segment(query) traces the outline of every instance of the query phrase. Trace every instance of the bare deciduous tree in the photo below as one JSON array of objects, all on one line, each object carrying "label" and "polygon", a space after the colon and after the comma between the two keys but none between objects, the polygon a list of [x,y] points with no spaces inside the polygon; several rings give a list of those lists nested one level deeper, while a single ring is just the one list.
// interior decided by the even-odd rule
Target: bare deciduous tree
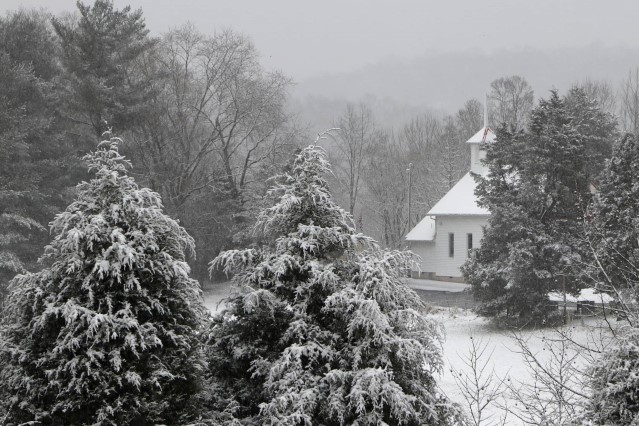
[{"label": "bare deciduous tree", "polygon": [[398,134],[398,143],[404,147],[406,155],[403,164],[405,169],[411,163],[412,184],[411,223],[414,224],[420,220],[441,195],[438,172],[439,152],[437,148],[441,137],[441,120],[436,116],[430,113],[426,113],[415,118],[401,128]]},{"label": "bare deciduous tree", "polygon": [[171,205],[178,209],[193,195],[203,190],[224,190],[234,199],[239,200],[244,190],[257,181],[261,181],[260,167],[274,155],[283,153],[290,142],[290,132],[286,132],[289,118],[284,109],[289,79],[279,73],[267,73],[261,68],[255,48],[247,38],[231,31],[224,31],[208,38],[188,24],[167,34],[145,68],[149,74],[165,76],[157,84],[162,86],[159,96],[153,99],[154,109],[134,136],[134,143],[145,166],[149,180]]},{"label": "bare deciduous tree", "polygon": [[465,145],[466,140],[460,134],[459,128],[453,117],[447,117],[444,121],[437,146],[438,154],[439,173],[441,177],[441,181],[446,191],[452,188],[466,172],[468,172],[470,160],[470,149]]},{"label": "bare deciduous tree", "polygon": [[533,107],[534,98],[534,94],[533,90],[525,79],[519,76],[515,75],[516,76],[504,77],[494,80],[491,84],[491,91],[488,96],[490,107],[492,125],[499,126],[505,123],[512,131],[518,131],[524,129],[528,123],[529,117]]},{"label": "bare deciduous tree", "polygon": [[459,110],[455,116],[460,136],[463,141],[467,140],[483,127],[483,105],[477,99],[470,99],[464,104],[463,108]]},{"label": "bare deciduous tree", "polygon": [[583,358],[590,355],[587,351],[583,353],[580,348],[575,346],[571,333],[563,331],[550,335],[555,337],[543,336],[540,349],[536,344],[532,344],[520,334],[513,334],[531,378],[523,381],[511,380],[505,382],[507,390],[507,399],[516,404],[514,406],[503,403],[502,408],[526,425],[564,425],[575,419],[588,398]]},{"label": "bare deciduous tree", "polygon": [[192,266],[201,277],[206,273],[205,259],[215,256],[221,247],[227,247],[249,226],[255,211],[253,205],[266,189],[266,178],[278,172],[294,150],[293,146],[297,133],[285,108],[289,79],[279,73],[269,73],[263,70],[254,46],[246,37],[231,31],[223,31],[210,36],[204,35],[189,24],[165,34],[154,50],[145,56],[140,66],[149,81],[153,81],[155,94],[148,102],[150,106],[127,139],[131,141],[130,148],[137,164],[141,166],[140,179],[161,194],[169,212],[181,220],[183,224],[196,238],[202,260]]},{"label": "bare deciduous tree", "polygon": [[588,78],[574,86],[581,88],[589,98],[595,100],[601,109],[611,114],[616,114],[617,110],[617,99],[615,91],[609,82],[602,80],[592,80]]},{"label": "bare deciduous tree", "polygon": [[344,114],[337,119],[335,126],[337,128],[332,161],[338,180],[348,195],[348,206],[350,212],[354,217],[361,185],[363,169],[374,147],[376,141],[379,136],[371,109],[363,103],[355,104],[348,103]]},{"label": "bare deciduous tree", "polygon": [[402,246],[402,238],[408,231],[407,209],[408,173],[413,172],[407,170],[408,158],[406,146],[402,144],[402,140],[389,131],[381,131],[379,141],[367,164],[365,176],[367,192],[367,209],[371,214],[369,219],[373,226],[375,235],[386,247],[398,248]]},{"label": "bare deciduous tree", "polygon": [[468,416],[468,425],[476,426],[505,425],[508,417],[508,411],[503,411],[499,417],[488,409],[492,407],[497,407],[498,402],[502,397],[506,388],[502,379],[498,378],[490,363],[494,350],[487,352],[489,343],[471,336],[471,345],[467,353],[459,356],[463,367],[459,369],[451,368],[451,372],[465,402],[465,406]]},{"label": "bare deciduous tree", "polygon": [[623,128],[624,131],[636,134],[639,132],[639,68],[635,68],[634,70],[630,70],[627,77],[622,83],[620,91],[620,112]]}]

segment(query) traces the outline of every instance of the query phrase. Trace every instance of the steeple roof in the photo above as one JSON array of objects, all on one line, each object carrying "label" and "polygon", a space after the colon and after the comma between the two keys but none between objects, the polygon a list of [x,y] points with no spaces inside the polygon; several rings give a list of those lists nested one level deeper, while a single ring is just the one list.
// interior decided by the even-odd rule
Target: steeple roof
[{"label": "steeple roof", "polygon": [[488,127],[484,127],[474,135],[469,139],[468,139],[466,143],[471,144],[479,144],[485,142],[491,142],[495,140],[496,136],[494,132]]}]

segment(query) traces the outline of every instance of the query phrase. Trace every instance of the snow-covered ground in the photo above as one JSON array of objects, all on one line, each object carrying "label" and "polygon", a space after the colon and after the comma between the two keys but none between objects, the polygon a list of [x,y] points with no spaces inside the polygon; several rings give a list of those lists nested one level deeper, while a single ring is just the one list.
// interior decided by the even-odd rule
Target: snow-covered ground
[{"label": "snow-covered ground", "polygon": [[[457,384],[453,378],[453,372],[470,374],[471,370],[464,362],[463,358],[467,357],[474,341],[486,346],[484,358],[480,359],[480,365],[486,360],[487,368],[484,372],[494,371],[495,380],[504,380],[508,383],[531,382],[531,375],[511,331],[495,328],[485,319],[467,310],[453,307],[454,308],[442,308],[432,316],[442,322],[446,330],[446,338],[443,348],[445,366],[439,381],[440,388],[452,400],[463,406],[467,405]],[[547,362],[550,358],[550,352],[544,348],[544,343],[559,337],[554,330],[526,330],[519,333],[540,361]],[[574,319],[571,324],[562,329],[578,342],[587,343],[603,326],[596,318]],[[219,302],[230,294],[230,285],[227,283],[214,286],[204,291],[205,306],[213,312],[223,308]],[[412,286],[422,290],[439,291],[443,285],[449,290],[460,291],[465,288],[463,284],[447,283],[428,283],[423,280],[416,280],[420,286]],[[497,421],[503,414],[503,410],[491,403],[486,412],[493,415],[492,420]],[[511,414],[503,424],[512,425],[524,424]],[[575,360],[577,368],[586,361],[578,355]],[[504,401],[511,407],[516,409],[516,402],[511,398]],[[575,354],[572,349],[569,354]]]},{"label": "snow-covered ground", "polygon": [[[533,379],[512,331],[497,329],[486,320],[469,311],[457,309],[444,309],[433,315],[443,323],[446,329],[446,340],[444,344],[444,352],[445,368],[439,380],[440,389],[452,400],[466,406],[468,405],[453,377],[454,372],[472,375],[472,370],[464,361],[470,354],[473,339],[481,347],[485,346],[484,356],[478,364],[482,366],[486,363],[485,376],[493,372],[495,385],[500,379],[509,384],[532,383]],[[608,335],[606,325],[601,320],[593,318],[574,319],[568,326],[559,329],[531,330],[519,331],[518,335],[526,341],[528,346],[540,362],[546,367],[553,357],[547,345],[551,345],[558,354],[560,345],[556,340],[561,338],[560,331],[571,337],[575,342],[592,347],[593,342],[600,343],[606,340]],[[569,343],[565,354],[569,357],[574,357],[574,367],[582,372],[587,359],[586,352]],[[493,418],[485,424],[502,424],[500,420],[506,411],[492,403],[486,410]],[[522,407],[506,392],[500,402],[515,410]],[[510,425],[525,424],[511,413],[503,424]]]}]

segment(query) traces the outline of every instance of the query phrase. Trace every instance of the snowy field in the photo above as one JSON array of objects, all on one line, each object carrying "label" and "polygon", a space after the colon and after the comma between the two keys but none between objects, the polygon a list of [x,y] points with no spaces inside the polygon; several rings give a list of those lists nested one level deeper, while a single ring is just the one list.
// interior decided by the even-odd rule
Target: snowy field
[{"label": "snowy field", "polygon": [[[532,383],[533,379],[512,331],[494,328],[486,319],[477,316],[469,310],[457,307],[445,307],[438,310],[433,316],[445,326],[446,338],[443,348],[445,367],[438,381],[441,389],[450,399],[464,406],[468,406],[452,373],[472,376],[472,370],[464,361],[470,354],[473,340],[485,348],[483,357],[479,359],[479,366],[485,365],[484,374],[487,375],[492,372],[495,384],[502,380],[507,384],[516,385],[521,382]],[[601,341],[600,334],[606,325],[593,318],[578,318],[560,330],[572,336],[575,341],[589,346],[594,341]],[[551,352],[545,344],[559,336],[554,329],[548,330],[527,330],[517,333],[542,363],[548,363],[552,357]],[[505,392],[497,401],[488,405],[484,415],[491,415],[490,419],[482,424],[520,425],[524,423],[515,416],[511,414],[504,418],[503,406],[507,405],[511,410],[521,409],[521,405]],[[213,313],[223,307],[218,302],[231,293],[229,283],[209,286],[204,292],[205,304]],[[440,294],[447,294],[451,297],[465,287],[458,285],[452,293],[444,293],[436,289],[421,288],[419,292],[426,301],[432,296],[434,301],[445,300]],[[572,347],[566,351],[566,355],[572,358],[571,363],[576,369],[580,370],[585,361],[582,355]],[[550,345],[560,346],[557,342]]]},{"label": "snowy field", "polygon": [[[521,383],[533,383],[534,381],[512,331],[496,329],[485,319],[465,310],[443,309],[434,316],[444,324],[446,331],[446,340],[444,344],[444,359],[446,364],[439,382],[442,391],[454,401],[466,406],[467,404],[453,376],[453,370],[472,377],[473,371],[464,360],[469,358],[473,340],[485,349],[483,357],[479,361],[479,367],[485,365],[484,376],[488,376],[492,371],[495,385],[501,380],[516,387]],[[550,329],[542,330],[527,330],[518,333],[546,369],[553,358],[549,345],[555,350],[555,354],[561,354],[561,344],[555,341],[562,337],[557,331],[570,335],[575,342],[592,347],[607,339],[607,327],[601,320],[591,318],[573,320],[569,325],[557,330]],[[524,423],[512,414],[504,419],[504,404],[513,410],[521,410],[521,404],[511,397],[503,386],[504,394],[488,406],[486,412],[493,417],[486,424],[520,425]],[[568,342],[565,353],[566,359],[576,371],[582,371],[586,358],[586,353]],[[584,389],[575,382],[582,377],[575,377],[573,385],[578,389]]]}]

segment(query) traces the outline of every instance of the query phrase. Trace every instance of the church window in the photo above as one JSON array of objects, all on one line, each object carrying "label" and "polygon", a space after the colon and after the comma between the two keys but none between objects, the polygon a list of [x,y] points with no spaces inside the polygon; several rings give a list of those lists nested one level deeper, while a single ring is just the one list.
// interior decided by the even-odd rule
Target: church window
[{"label": "church window", "polygon": [[448,234],[449,238],[449,257],[453,258],[454,256],[454,233],[450,233]]}]

